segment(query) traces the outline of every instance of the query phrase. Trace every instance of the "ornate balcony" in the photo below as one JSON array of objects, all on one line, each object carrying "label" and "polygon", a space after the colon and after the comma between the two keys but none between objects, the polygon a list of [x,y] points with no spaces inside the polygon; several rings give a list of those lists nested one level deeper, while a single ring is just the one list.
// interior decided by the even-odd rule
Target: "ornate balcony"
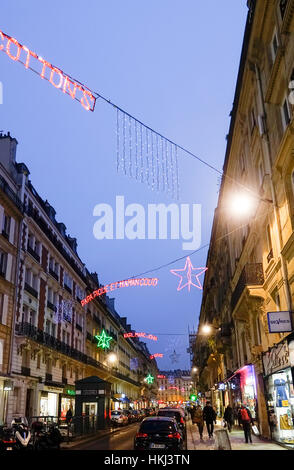
[{"label": "ornate balcony", "polygon": [[34,297],[37,299],[38,299],[38,293],[34,288],[29,285],[30,284],[25,283],[24,289],[28,292]]},{"label": "ornate balcony", "polygon": [[30,246],[29,244],[27,247],[27,252],[30,253],[31,256],[39,263],[40,263],[40,257],[38,253],[31,247]]},{"label": "ornate balcony", "polygon": [[264,278],[263,267],[262,263],[256,263],[250,264],[245,265],[235,289],[232,295],[231,302],[231,306],[233,312],[244,290],[248,286],[262,286],[264,283]]}]

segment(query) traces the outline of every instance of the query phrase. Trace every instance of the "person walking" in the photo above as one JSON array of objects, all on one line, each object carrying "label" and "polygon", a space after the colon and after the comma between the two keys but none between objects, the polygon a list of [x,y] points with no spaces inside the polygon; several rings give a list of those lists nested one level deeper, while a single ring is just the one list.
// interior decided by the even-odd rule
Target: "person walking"
[{"label": "person walking", "polygon": [[245,440],[245,443],[252,443],[251,429],[251,425],[253,421],[252,416],[250,411],[246,406],[242,405],[239,411],[240,422],[241,421],[243,428]]},{"label": "person walking", "polygon": [[216,413],[212,406],[211,405],[209,400],[208,402],[207,400],[206,405],[203,410],[203,419],[206,423],[209,438],[211,438],[213,437],[214,427],[214,423],[216,423]]},{"label": "person walking", "polygon": [[224,421],[226,422],[228,429],[229,432],[231,432],[233,424],[234,419],[233,416],[233,410],[231,406],[229,405],[228,405],[225,410],[224,415]]},{"label": "person walking", "polygon": [[192,422],[197,425],[200,437],[200,440],[203,441],[203,430],[204,426],[203,411],[199,403],[194,411],[192,418]]}]

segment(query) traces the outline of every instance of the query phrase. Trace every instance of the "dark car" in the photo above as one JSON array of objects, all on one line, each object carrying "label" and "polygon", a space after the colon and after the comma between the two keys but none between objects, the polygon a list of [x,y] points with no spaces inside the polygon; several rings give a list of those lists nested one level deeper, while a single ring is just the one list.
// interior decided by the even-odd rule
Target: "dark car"
[{"label": "dark car", "polygon": [[123,413],[127,416],[128,420],[128,422],[129,424],[135,422],[136,420],[135,416],[134,415],[132,410],[123,410]]},{"label": "dark car", "polygon": [[170,451],[178,451],[183,450],[183,439],[182,435],[179,431],[177,424],[174,418],[164,417],[148,417],[141,422],[139,430],[134,441],[134,450],[141,450],[158,449]]},{"label": "dark car", "polygon": [[186,424],[185,419],[182,412],[178,409],[165,408],[158,410],[157,415],[158,416],[174,418],[175,418],[179,428],[184,438],[186,434]]},{"label": "dark car", "polygon": [[141,420],[141,414],[139,410],[133,410],[132,413],[134,417],[134,420],[138,422],[139,421]]}]

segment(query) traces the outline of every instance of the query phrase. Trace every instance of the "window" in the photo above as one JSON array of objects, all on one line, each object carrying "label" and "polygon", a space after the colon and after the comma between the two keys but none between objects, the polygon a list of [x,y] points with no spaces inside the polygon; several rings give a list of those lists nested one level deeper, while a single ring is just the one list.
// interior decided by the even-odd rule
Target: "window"
[{"label": "window", "polygon": [[37,357],[37,369],[40,369],[41,363],[41,354],[38,354]]},{"label": "window", "polygon": [[283,20],[287,6],[288,0],[280,0],[279,4],[279,8],[282,21]]},{"label": "window", "polygon": [[252,134],[256,125],[256,120],[254,108],[252,108],[252,109],[249,116],[250,131],[251,133]]},{"label": "window", "polygon": [[289,102],[287,96],[284,100],[281,110],[284,130],[286,129],[291,120],[291,114]]},{"label": "window", "polygon": [[7,262],[7,257],[8,257],[7,253],[4,252],[0,250],[0,276],[1,274],[4,278],[6,274]]},{"label": "window", "polygon": [[29,315],[29,323],[34,326],[35,326],[36,316],[36,312],[34,310],[30,310]]},{"label": "window", "polygon": [[11,219],[10,217],[5,214],[4,213],[3,226],[2,232],[8,239],[10,234]]},{"label": "window", "polygon": [[260,159],[258,165],[258,175],[260,188],[263,184],[263,182],[265,174],[264,167],[262,159]]},{"label": "window", "polygon": [[278,293],[276,293],[275,296],[276,309],[277,311],[281,311],[281,308],[280,297]]},{"label": "window", "polygon": [[278,36],[277,37],[277,33],[275,30],[271,44],[271,53],[273,62],[275,61],[279,45]]}]

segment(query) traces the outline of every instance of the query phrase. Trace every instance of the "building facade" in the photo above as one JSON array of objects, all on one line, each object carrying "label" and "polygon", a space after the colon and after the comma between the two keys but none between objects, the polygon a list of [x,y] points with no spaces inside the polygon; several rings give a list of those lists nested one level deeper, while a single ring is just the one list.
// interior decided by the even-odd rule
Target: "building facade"
[{"label": "building facade", "polygon": [[[293,339],[289,322],[294,304],[294,127],[293,99],[290,85],[294,77],[294,4],[293,0],[271,1],[256,0],[248,2],[249,9],[229,133],[220,194],[214,220],[207,262],[208,270],[205,277],[204,290],[194,355],[194,364],[199,367],[198,388],[214,401],[220,415],[228,402],[235,406],[245,403],[249,406],[258,424],[262,435],[290,446],[294,445]],[[237,202],[237,212],[234,208],[233,202]],[[210,331],[202,328],[209,325]]]},{"label": "building facade", "polygon": [[[5,184],[0,182],[0,212],[3,230],[0,242],[2,274],[0,281],[0,295],[4,296],[2,312],[0,319],[0,356],[2,365],[0,381],[0,409],[3,421],[10,423],[14,416],[47,416],[64,417],[70,406],[74,411],[75,399],[75,381],[94,376],[111,383],[111,408],[132,406],[138,408],[146,406],[156,397],[156,382],[150,386],[146,385],[144,374],[152,373],[156,378],[158,365],[151,359],[147,346],[137,338],[125,338],[123,334],[131,332],[131,326],[127,324],[126,318],[121,318],[114,308],[114,300],[104,295],[83,307],[81,302],[88,294],[101,287],[96,273],[90,273],[77,254],[77,240],[67,235],[65,224],[57,222],[54,208],[40,197],[29,179],[29,171],[25,165],[16,163],[16,141],[8,134],[0,137],[0,161],[1,175],[5,173]],[[95,404],[85,405],[84,414],[95,414]],[[99,337],[103,333],[111,340],[100,348]],[[4,382],[9,385],[8,390],[4,390]]]},{"label": "building facade", "polygon": [[184,403],[189,401],[191,393],[193,389],[193,384],[191,375],[190,371],[180,370],[169,371],[160,371],[157,376],[158,392],[157,398],[159,406],[170,405],[176,405]]}]

